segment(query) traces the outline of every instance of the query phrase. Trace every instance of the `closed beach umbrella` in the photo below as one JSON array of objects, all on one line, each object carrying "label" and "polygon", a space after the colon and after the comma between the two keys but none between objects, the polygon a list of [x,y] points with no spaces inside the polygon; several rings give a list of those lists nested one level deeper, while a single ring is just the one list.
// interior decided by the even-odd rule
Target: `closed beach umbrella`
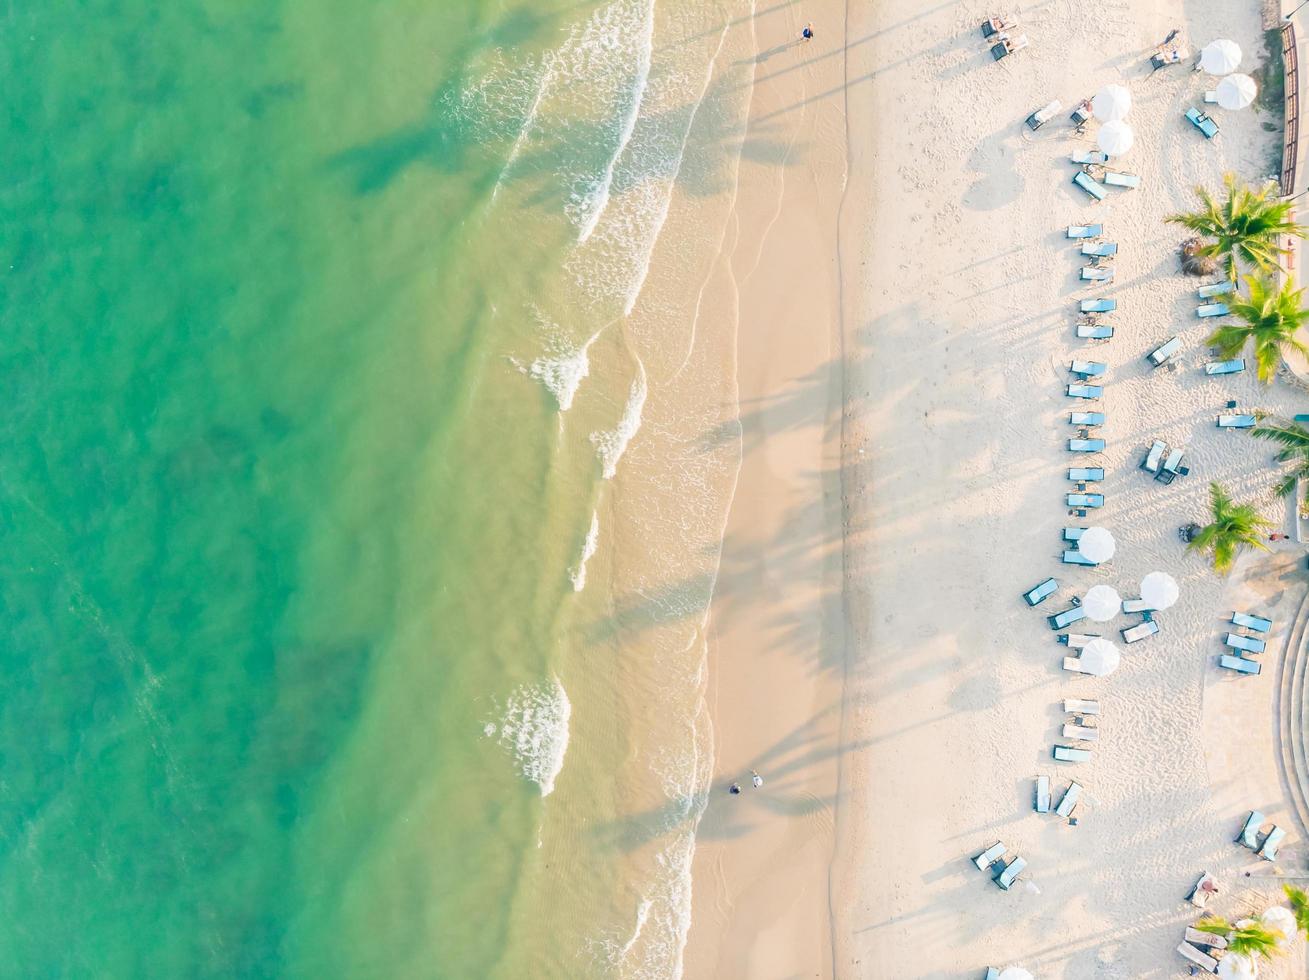
[{"label": "closed beach umbrella", "polygon": [[1126,117],[1131,107],[1131,96],[1129,90],[1122,85],[1110,84],[1101,89],[1092,99],[1092,110],[1096,119],[1102,122],[1121,120]]},{"label": "closed beach umbrella", "polygon": [[1079,659],[1083,670],[1095,676],[1106,676],[1111,673],[1120,665],[1121,653],[1119,649],[1112,641],[1102,638],[1097,638],[1092,640],[1083,648]]},{"label": "closed beach umbrella", "polygon": [[1221,79],[1216,88],[1216,96],[1218,105],[1225,109],[1232,110],[1243,109],[1252,103],[1256,94],[1256,84],[1250,76],[1243,74],[1231,74]]},{"label": "closed beach umbrella", "polygon": [[1082,606],[1090,619],[1099,622],[1105,622],[1115,617],[1121,610],[1121,599],[1118,592],[1108,585],[1096,585],[1088,591],[1082,602]]},{"label": "closed beach umbrella", "polygon": [[1220,980],[1253,980],[1257,975],[1257,966],[1252,958],[1240,953],[1228,952],[1219,962],[1217,973]]},{"label": "closed beach umbrella", "polygon": [[1010,966],[1002,970],[999,975],[999,980],[1034,980],[1033,975],[1025,969],[1015,966]]},{"label": "closed beach umbrella", "polygon": [[1234,72],[1240,63],[1242,55],[1240,47],[1233,41],[1226,39],[1219,39],[1211,42],[1202,49],[1200,57],[1200,67],[1211,75],[1222,76]]},{"label": "closed beach umbrella", "polygon": [[1116,120],[1104,124],[1100,129],[1097,135],[1097,144],[1102,151],[1111,156],[1120,156],[1129,151],[1134,142],[1134,135],[1131,126],[1120,120]]},{"label": "closed beach umbrella", "polygon": [[1078,541],[1078,551],[1088,560],[1097,564],[1107,561],[1113,557],[1116,549],[1116,543],[1112,535],[1107,529],[1098,526],[1087,529]]},{"label": "closed beach umbrella", "polygon": [[1141,581],[1140,588],[1141,599],[1153,610],[1165,610],[1172,606],[1178,599],[1180,590],[1177,582],[1170,574],[1160,571],[1148,573]]},{"label": "closed beach umbrella", "polygon": [[1264,927],[1280,933],[1281,937],[1278,941],[1278,946],[1283,948],[1289,946],[1292,940],[1298,936],[1297,924],[1293,913],[1287,908],[1283,906],[1273,906],[1266,910],[1260,917],[1260,922]]}]

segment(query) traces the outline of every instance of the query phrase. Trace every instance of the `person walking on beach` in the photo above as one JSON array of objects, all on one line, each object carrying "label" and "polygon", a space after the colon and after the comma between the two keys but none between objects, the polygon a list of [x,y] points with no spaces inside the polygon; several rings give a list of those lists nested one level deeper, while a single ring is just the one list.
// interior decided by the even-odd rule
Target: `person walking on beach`
[{"label": "person walking on beach", "polygon": [[802,31],[802,40],[807,42],[813,39],[814,35],[812,27],[812,22],[808,22],[804,27]]},{"label": "person walking on beach", "polygon": [[764,781],[757,771],[752,769],[750,771],[753,785],[756,789],[762,787]]}]

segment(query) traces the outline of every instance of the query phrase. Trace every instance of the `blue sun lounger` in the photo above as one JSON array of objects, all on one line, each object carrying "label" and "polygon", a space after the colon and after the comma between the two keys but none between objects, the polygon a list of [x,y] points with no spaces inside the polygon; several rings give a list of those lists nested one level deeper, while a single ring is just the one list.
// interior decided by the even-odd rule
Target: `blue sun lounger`
[{"label": "blue sun lounger", "polygon": [[1086,611],[1080,605],[1071,607],[1057,614],[1047,617],[1048,622],[1052,630],[1062,629],[1086,617]]},{"label": "blue sun lounger", "polygon": [[1114,256],[1119,248],[1116,242],[1100,242],[1096,243],[1088,242],[1081,246],[1080,253],[1084,256],[1100,258],[1105,258]]},{"label": "blue sun lounger", "polygon": [[1061,562],[1065,564],[1087,566],[1095,566],[1096,563],[1088,559],[1077,550],[1064,550],[1061,557]]},{"label": "blue sun lounger", "polygon": [[1063,530],[1063,540],[1070,542],[1077,542],[1085,532],[1087,528],[1081,528],[1065,527]]},{"label": "blue sun lounger", "polygon": [[1104,478],[1104,469],[1097,467],[1073,467],[1068,469],[1068,480],[1076,482],[1102,482]]},{"label": "blue sun lounger", "polygon": [[1209,116],[1193,107],[1185,111],[1185,118],[1208,139],[1212,139],[1220,131],[1217,123]]},{"label": "blue sun lounger", "polygon": [[995,967],[988,967],[984,980],[999,980],[1000,974],[1000,970]]},{"label": "blue sun lounger", "polygon": [[1110,282],[1114,279],[1114,269],[1110,267],[1084,266],[1080,272],[1080,280],[1086,282],[1095,282],[1099,283]]},{"label": "blue sun lounger", "polygon": [[1087,762],[1091,760],[1091,754],[1090,750],[1060,745],[1053,746],[1053,756],[1055,760],[1069,762]]},{"label": "blue sun lounger", "polygon": [[1026,868],[1027,862],[1022,857],[1016,856],[994,880],[1001,889],[1008,890],[1022,871]]},{"label": "blue sun lounger", "polygon": [[1108,340],[1112,338],[1114,331],[1113,327],[1108,325],[1086,324],[1078,324],[1076,328],[1076,336],[1083,339]]},{"label": "blue sun lounger", "polygon": [[1103,452],[1106,446],[1105,439],[1089,439],[1075,438],[1068,440],[1067,448],[1069,452],[1086,453],[1096,453]]},{"label": "blue sun lounger", "polygon": [[1003,856],[1007,850],[1006,846],[1001,841],[997,841],[972,860],[978,869],[985,871]]},{"label": "blue sun lounger", "polygon": [[1103,506],[1104,500],[1104,495],[1097,493],[1068,493],[1066,496],[1067,506],[1081,508],[1099,508]]},{"label": "blue sun lounger", "polygon": [[1256,417],[1252,414],[1220,414],[1217,418],[1217,427],[1229,429],[1244,429],[1253,428],[1256,424]]},{"label": "blue sun lounger", "polygon": [[1265,641],[1257,638],[1240,635],[1228,632],[1225,636],[1224,642],[1226,646],[1251,653],[1258,654],[1264,652],[1266,647]]},{"label": "blue sun lounger", "polygon": [[1102,179],[1105,185],[1133,189],[1139,187],[1140,181],[1139,176],[1129,173],[1106,170]]},{"label": "blue sun lounger", "polygon": [[1067,231],[1067,238],[1072,239],[1085,239],[1098,237],[1103,233],[1103,228],[1102,224],[1092,224],[1088,225],[1069,225]]},{"label": "blue sun lounger", "polygon": [[1029,606],[1034,607],[1056,592],[1057,588],[1057,580],[1053,576],[1040,583],[1024,594],[1023,598]]},{"label": "blue sun lounger", "polygon": [[1096,150],[1076,152],[1070,155],[1070,161],[1075,164],[1082,165],[1105,165],[1108,161],[1108,155],[1102,151]]},{"label": "blue sun lounger", "polygon": [[1230,360],[1218,362],[1208,362],[1205,366],[1205,374],[1212,376],[1239,373],[1245,370],[1245,361],[1241,358],[1235,358]]},{"label": "blue sun lounger", "polygon": [[1100,412],[1070,412],[1069,422],[1074,425],[1091,427],[1104,425],[1106,417],[1104,413]]},{"label": "blue sun lounger", "polygon": [[1068,397],[1083,399],[1098,399],[1103,393],[1103,387],[1098,385],[1092,385],[1077,383],[1071,383],[1066,386],[1066,393]]},{"label": "blue sun lounger", "polygon": [[1073,360],[1070,364],[1070,371],[1075,374],[1085,377],[1090,377],[1102,375],[1107,372],[1108,367],[1105,363],[1077,360]]},{"label": "blue sun lounger", "polygon": [[1266,618],[1244,613],[1234,612],[1230,621],[1235,625],[1267,634],[1272,628],[1272,621]]},{"label": "blue sun lounger", "polygon": [[1286,835],[1286,831],[1275,824],[1258,852],[1259,856],[1271,862],[1276,860],[1278,848]]},{"label": "blue sun lounger", "polygon": [[1072,182],[1077,186],[1081,188],[1097,201],[1102,201],[1107,195],[1105,189],[1099,184],[1088,174],[1084,171],[1078,171],[1073,177]]},{"label": "blue sun lounger", "polygon": [[1095,299],[1085,299],[1080,301],[1079,307],[1081,312],[1086,313],[1103,313],[1115,311],[1117,307],[1116,300],[1111,298],[1097,298]]},{"label": "blue sun lounger", "polygon": [[1120,631],[1125,643],[1130,644],[1158,633],[1160,629],[1158,622],[1150,620]]},{"label": "blue sun lounger", "polygon": [[1153,611],[1151,606],[1139,598],[1134,599],[1124,599],[1122,602],[1122,612],[1129,614],[1136,614]]},{"label": "blue sun lounger", "polygon": [[1221,667],[1246,674],[1259,674],[1261,666],[1257,661],[1250,660],[1240,656],[1235,656],[1228,654],[1221,654],[1219,662]]},{"label": "blue sun lounger", "polygon": [[1156,348],[1148,354],[1147,358],[1153,366],[1161,366],[1181,350],[1181,337],[1174,336]]},{"label": "blue sun lounger", "polygon": [[1082,788],[1079,783],[1072,781],[1067,789],[1064,793],[1055,811],[1058,816],[1066,818],[1071,814],[1080,797]]},{"label": "blue sun lounger", "polygon": [[1168,447],[1161,441],[1155,440],[1141,464],[1141,468],[1151,473],[1156,473],[1159,471],[1163,456]]},{"label": "blue sun lounger", "polygon": [[1252,850],[1258,850],[1258,832],[1266,818],[1261,812],[1252,810],[1249,814],[1240,832],[1236,838],[1235,842]]},{"label": "blue sun lounger", "polygon": [[1200,287],[1197,291],[1198,297],[1202,299],[1209,299],[1214,297],[1232,292],[1236,285],[1230,280],[1226,280],[1221,282]]},{"label": "blue sun lounger", "polygon": [[1034,806],[1035,812],[1040,813],[1049,813],[1051,804],[1050,795],[1050,785],[1049,776],[1037,776]]},{"label": "blue sun lounger", "polygon": [[1201,318],[1219,317],[1228,315],[1229,309],[1227,305],[1223,303],[1211,303],[1200,305],[1197,309],[1197,316]]}]

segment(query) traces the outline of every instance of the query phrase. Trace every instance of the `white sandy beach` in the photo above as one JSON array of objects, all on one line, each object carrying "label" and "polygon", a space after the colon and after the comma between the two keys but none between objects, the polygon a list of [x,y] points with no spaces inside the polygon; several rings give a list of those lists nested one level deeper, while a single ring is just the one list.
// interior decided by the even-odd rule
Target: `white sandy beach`
[{"label": "white sandy beach", "polygon": [[[1174,26],[1192,52],[1218,36],[1237,40],[1250,72],[1267,57],[1257,3],[1214,0],[1086,3],[1052,0],[1012,8],[1032,46],[996,64],[977,29],[994,9],[975,3],[880,2],[761,8],[751,26],[759,53],[750,127],[792,148],[786,167],[743,164],[732,235],[723,253],[740,294],[738,353],[744,428],[743,462],[723,559],[730,590],[714,598],[710,687],[720,788],[757,766],[770,780],[761,791],[713,798],[698,845],[686,976],[980,978],[987,967],[1019,963],[1044,980],[1186,976],[1176,945],[1199,913],[1182,900],[1205,869],[1221,886],[1209,910],[1233,919],[1279,900],[1282,877],[1305,872],[1305,829],[1288,793],[1302,715],[1289,713],[1302,676],[1306,587],[1302,546],[1280,543],[1272,555],[1248,555],[1226,580],[1178,541],[1178,526],[1207,517],[1210,480],[1292,530],[1286,502],[1273,498],[1270,447],[1214,425],[1225,404],[1290,415],[1309,402],[1289,384],[1204,376],[1209,325],[1194,316],[1196,280],[1179,275],[1176,250],[1185,233],[1162,218],[1191,206],[1196,183],[1217,187],[1226,169],[1254,183],[1275,169],[1281,140],[1261,111],[1215,112],[1223,132],[1209,144],[1181,116],[1215,80],[1181,65],[1150,75],[1149,53]],[[1125,649],[1123,666],[1103,680],[1066,673],[1046,618],[1099,582],[1132,596],[1142,575],[1167,570],[1182,584],[1181,602],[1158,616],[1161,634]],[[1095,146],[1067,123],[1072,105],[1111,81],[1131,89],[1136,146],[1117,163],[1142,181],[1097,205],[1071,183],[1070,152]],[[1068,454],[1068,365],[1074,356],[1107,362],[1105,455],[1092,462]],[[1277,620],[1260,677],[1238,678],[1216,668],[1225,618],[1236,608],[1261,610]],[[1100,736],[1089,764],[1054,763],[1064,697],[1101,700]],[[1084,289],[1067,224],[1096,221],[1120,248],[1109,288]],[[1118,539],[1117,557],[1094,570],[1060,565],[1062,527],[1105,524]],[[1252,806],[1291,832],[1275,866],[1231,842]],[[1118,300],[1113,341],[1088,347],[1073,334],[1075,301],[1094,295]],[[1030,862],[1020,885],[1003,893],[968,860],[998,838]],[[1033,779],[1085,785],[1077,826],[1032,812]],[[1068,516],[1069,465],[1103,465],[1106,506],[1087,520]],[[1136,468],[1154,438],[1186,447],[1192,473],[1164,487]],[[1144,353],[1176,333],[1185,345],[1175,370],[1150,370]],[[1031,134],[1022,119],[1055,97],[1065,104],[1053,123]],[[1052,574],[1060,592],[1034,611],[1020,594]],[[1302,975],[1303,948],[1263,975]],[[810,46],[785,46],[812,19],[820,35]],[[1113,636],[1138,618],[1124,616],[1090,631]]]}]

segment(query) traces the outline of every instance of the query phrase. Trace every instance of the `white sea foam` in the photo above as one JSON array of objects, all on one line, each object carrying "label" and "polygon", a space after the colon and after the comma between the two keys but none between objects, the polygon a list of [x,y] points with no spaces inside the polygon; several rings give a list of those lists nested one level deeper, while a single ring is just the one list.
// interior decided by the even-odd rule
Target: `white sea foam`
[{"label": "white sea foam", "polygon": [[640,429],[643,409],[648,393],[646,376],[643,365],[637,361],[638,375],[633,381],[623,415],[615,429],[609,431],[593,432],[590,437],[602,462],[604,479],[611,479],[615,476],[618,464],[632,439]]},{"label": "white sea foam", "polygon": [[573,586],[575,592],[580,592],[584,589],[586,582],[586,570],[588,562],[595,552],[598,546],[600,528],[598,511],[593,511],[591,523],[578,563],[570,575]]},{"label": "white sea foam", "polygon": [[512,755],[523,775],[539,785],[542,797],[550,795],[563,765],[569,740],[569,722],[571,714],[571,704],[558,677],[552,675],[550,684],[520,686],[508,699],[498,726],[498,740]]},{"label": "white sea foam", "polygon": [[587,345],[561,353],[538,357],[527,368],[529,375],[544,384],[554,396],[561,412],[568,411],[582,382],[589,374],[590,366]]}]

